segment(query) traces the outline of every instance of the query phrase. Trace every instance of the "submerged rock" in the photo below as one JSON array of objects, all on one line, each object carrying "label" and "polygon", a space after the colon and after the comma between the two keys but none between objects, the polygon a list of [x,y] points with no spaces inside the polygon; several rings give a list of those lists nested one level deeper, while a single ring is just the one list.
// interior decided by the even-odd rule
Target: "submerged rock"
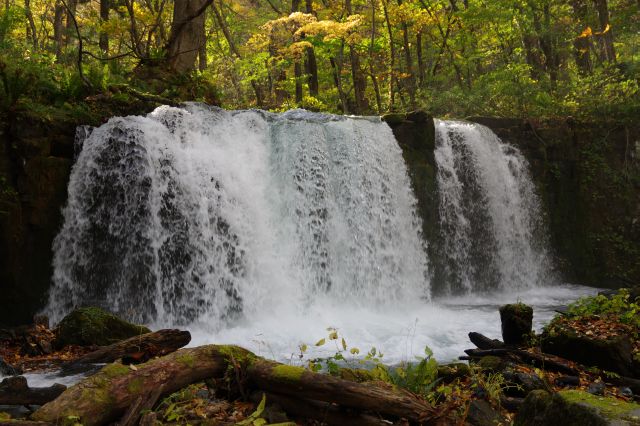
[{"label": "submerged rock", "polygon": [[93,307],[86,307],[75,310],[66,316],[59,324],[56,330],[57,336],[55,343],[56,347],[61,347],[72,344],[84,346],[96,345],[101,346],[109,345],[122,340],[135,336],[151,332],[147,327],[133,324],[123,320],[114,315],[99,308]]},{"label": "submerged rock", "polygon": [[514,426],[556,425],[561,426],[582,426],[586,425],[597,426],[615,425],[619,426],[640,424],[640,405],[622,401],[611,398],[599,397],[583,391],[569,390],[551,394],[542,390],[537,390],[530,393],[525,399],[515,419]]},{"label": "submerged rock", "polygon": [[527,342],[532,330],[533,309],[531,307],[521,303],[503,305],[499,310],[500,314],[503,340],[505,344],[523,345]]}]

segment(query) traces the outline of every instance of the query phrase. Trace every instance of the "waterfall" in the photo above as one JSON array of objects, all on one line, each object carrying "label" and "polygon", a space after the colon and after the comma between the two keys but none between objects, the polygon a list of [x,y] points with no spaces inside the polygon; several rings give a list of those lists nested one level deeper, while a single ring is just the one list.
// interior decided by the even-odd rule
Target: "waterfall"
[{"label": "waterfall", "polygon": [[204,324],[218,329],[261,312],[294,305],[299,313],[322,300],[348,303],[353,306],[387,306],[409,301],[430,299],[429,277],[421,227],[402,154],[388,126],[377,118],[349,118],[294,110],[280,115],[256,111],[226,111],[193,103],[184,108],[160,107],[147,116],[118,117],[87,134],[70,179],[62,229],[54,242],[54,273],[47,311],[55,323],[76,305],[99,305],[135,321],[167,326]]},{"label": "waterfall", "polygon": [[521,290],[555,282],[552,274],[543,226],[543,216],[525,158],[516,147],[504,143],[489,129],[481,125],[463,122],[437,120],[435,157],[437,166],[440,241],[436,250],[444,293],[454,294],[495,290]]}]

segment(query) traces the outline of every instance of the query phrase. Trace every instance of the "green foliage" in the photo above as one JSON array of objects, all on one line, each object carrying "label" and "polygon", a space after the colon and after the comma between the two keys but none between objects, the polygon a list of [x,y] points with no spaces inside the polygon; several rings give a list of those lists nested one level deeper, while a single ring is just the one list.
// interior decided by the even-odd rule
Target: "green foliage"
[{"label": "green foliage", "polygon": [[621,322],[632,326],[640,330],[640,302],[630,300],[629,290],[623,289],[616,294],[610,297],[600,295],[582,298],[570,305],[568,310],[568,314],[575,317],[590,317],[594,316],[607,317],[614,317]]},{"label": "green foliage", "polygon": [[[328,338],[321,338],[314,346],[324,346],[328,341],[334,343],[336,350],[332,356],[310,359],[307,363],[307,368],[314,372],[325,371],[330,374],[359,381],[366,380],[379,380],[390,383],[425,397],[429,394],[437,383],[438,365],[433,356],[433,352],[425,346],[424,356],[417,356],[414,361],[404,361],[394,366],[387,366],[382,362],[384,355],[373,346],[364,356],[360,356],[360,350],[355,347],[349,347],[344,337],[340,337],[336,328],[328,328]],[[298,358],[302,359],[308,348],[307,345],[300,345],[300,354]]]}]

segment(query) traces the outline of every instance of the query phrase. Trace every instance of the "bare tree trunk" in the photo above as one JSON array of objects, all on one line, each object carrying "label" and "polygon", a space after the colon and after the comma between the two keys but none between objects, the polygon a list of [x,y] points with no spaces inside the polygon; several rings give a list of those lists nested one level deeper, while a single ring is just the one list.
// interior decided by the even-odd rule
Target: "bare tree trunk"
[{"label": "bare tree trunk", "polygon": [[[361,69],[360,60],[358,53],[353,45],[349,45],[349,50],[353,85],[354,89],[355,103],[355,109],[354,113],[361,114],[368,110],[368,103],[366,97],[366,78]],[[351,0],[345,0],[345,8],[349,16],[353,14]]]},{"label": "bare tree trunk", "polygon": [[376,7],[375,0],[371,0],[371,9],[372,13],[371,22],[372,22],[371,29],[371,37],[369,49],[369,57],[368,61],[369,65],[369,72],[373,87],[376,99],[377,112],[380,113],[382,112],[382,104],[380,90],[378,83],[377,78],[374,71],[373,60],[373,49],[375,40],[376,28],[376,22],[375,15]]},{"label": "bare tree trunk", "polygon": [[[319,93],[318,70],[316,57],[313,47],[306,48],[306,53],[305,70],[308,76],[308,81],[309,91],[311,96],[317,97]],[[306,0],[306,13],[311,14],[315,14],[313,8],[313,4],[312,0]]]},{"label": "bare tree trunk", "polygon": [[204,27],[205,21],[204,12],[213,0],[183,0],[174,3],[173,19],[167,49],[167,60],[171,69],[179,73],[185,73],[194,70],[198,52],[205,40],[205,31]]},{"label": "bare tree trunk", "polygon": [[418,65],[418,83],[421,88],[423,86],[426,72],[426,68],[423,56],[423,51],[422,34],[419,30],[416,35],[416,53]]},{"label": "bare tree trunk", "polygon": [[33,17],[30,5],[30,0],[24,0],[25,15],[28,21],[27,32],[26,30],[27,41],[31,41],[32,44],[35,50],[38,48],[38,44],[37,31]]},{"label": "bare tree trunk", "polygon": [[610,62],[616,62],[616,56],[613,43],[614,40],[610,22],[608,4],[607,0],[594,0],[595,6],[597,10],[601,29],[600,27],[601,38],[603,46],[602,51],[602,60]]},{"label": "bare tree trunk", "polygon": [[[341,58],[338,63],[334,57],[330,57],[330,63],[332,67],[333,73],[334,84],[338,93],[341,103],[342,113],[349,113],[349,110],[347,101],[346,96],[342,87],[341,75],[342,67],[342,60]],[[340,58],[342,57],[342,48],[341,46]]]},{"label": "bare tree trunk", "polygon": [[[106,23],[109,19],[110,5],[111,0],[100,0],[100,17],[102,24]],[[101,31],[99,37],[99,46],[103,54],[103,55],[107,56],[109,51],[109,39],[108,35],[105,31]]]},{"label": "bare tree trunk", "polygon": [[[402,29],[403,41],[403,47],[405,55],[405,59],[406,69],[408,76],[406,80],[407,82],[406,86],[410,101],[411,109],[416,107],[415,95],[416,91],[416,83],[413,62],[409,40],[409,31],[407,23],[403,21],[401,24]],[[402,4],[402,0],[398,0],[398,5],[401,6]]]},{"label": "bare tree trunk", "polygon": [[[581,75],[591,74],[592,69],[592,65],[590,53],[591,41],[591,35],[585,30],[573,40],[575,62]],[[587,16],[588,12],[587,7],[583,0],[573,0],[571,4],[573,8],[575,18],[580,24],[580,28],[587,28]]]},{"label": "bare tree trunk", "polygon": [[65,10],[61,0],[56,0],[54,12],[54,19],[53,26],[54,36],[55,50],[56,60],[58,63],[62,62],[63,40],[64,27],[63,23]]},{"label": "bare tree trunk", "polygon": [[387,4],[387,0],[382,0],[382,3],[385,20],[389,37],[390,49],[389,74],[389,83],[388,87],[389,99],[389,103],[388,110],[391,111],[395,108],[395,93],[393,84],[395,77],[395,58],[396,56],[394,43],[393,38],[393,32],[389,17]]}]

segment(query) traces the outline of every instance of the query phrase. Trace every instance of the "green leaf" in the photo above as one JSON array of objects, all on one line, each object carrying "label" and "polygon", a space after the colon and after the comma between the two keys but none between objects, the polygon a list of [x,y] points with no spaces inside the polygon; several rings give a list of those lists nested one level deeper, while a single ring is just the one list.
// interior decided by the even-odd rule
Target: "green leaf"
[{"label": "green leaf", "polygon": [[324,345],[326,341],[325,338],[320,339],[317,343],[316,341],[315,346],[320,346]]}]

